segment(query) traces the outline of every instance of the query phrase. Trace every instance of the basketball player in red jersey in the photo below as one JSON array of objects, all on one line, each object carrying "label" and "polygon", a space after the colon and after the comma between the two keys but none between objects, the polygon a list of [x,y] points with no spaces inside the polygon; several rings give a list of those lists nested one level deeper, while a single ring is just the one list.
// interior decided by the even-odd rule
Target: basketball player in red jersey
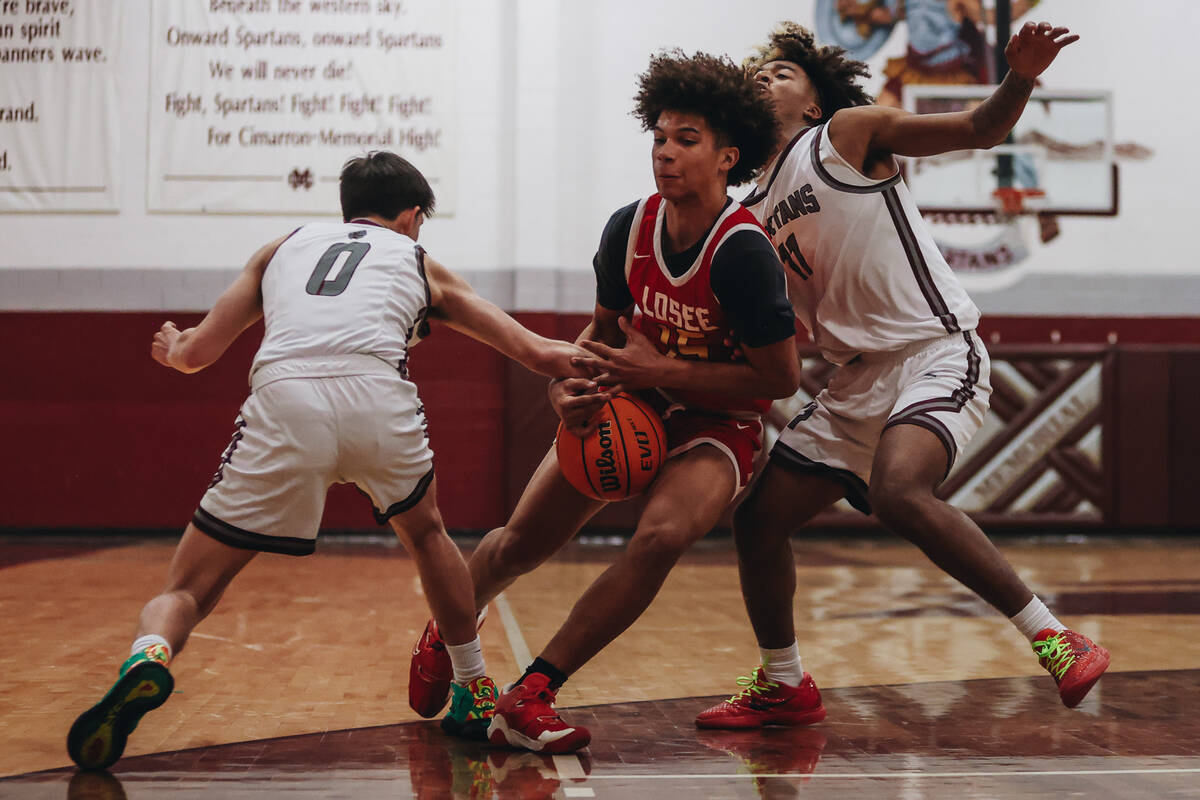
[{"label": "basketball player in red jersey", "polygon": [[[744,182],[764,163],[777,131],[768,100],[755,90],[743,70],[726,59],[674,52],[655,56],[641,79],[634,113],[653,134],[652,163],[658,193],[615,212],[605,227],[596,257],[597,301],[593,318],[579,338],[605,353],[624,344],[654,352],[656,370],[622,377],[621,388],[631,391],[655,388],[645,394],[663,415],[669,456],[648,494],[647,504],[625,552],[585,591],[560,629],[522,677],[499,701],[489,732],[491,740],[545,753],[570,752],[589,743],[588,730],[563,722],[551,704],[564,681],[634,622],[648,606],[680,555],[717,523],[738,489],[748,482],[761,431],[760,416],[772,399],[791,395],[798,386],[799,366],[794,341],[795,326],[777,253],[756,219],[727,195],[727,186]],[[489,532],[469,560],[479,609],[520,575],[534,568],[565,544],[604,504],[581,495],[563,478],[552,448],[530,481],[506,527]],[[445,701],[449,671],[432,622],[416,648],[410,680],[410,702],[420,713],[432,717]],[[550,393],[553,406],[572,430],[586,430],[591,416],[613,392],[590,392],[584,378],[552,382]]]},{"label": "basketball player in red jersey", "polygon": [[744,595],[763,663],[741,693],[699,715],[696,724],[713,729],[800,723],[789,705],[806,694],[812,680],[803,672],[792,615],[795,580],[789,537],[804,523],[843,496],[922,549],[932,561],[1009,618],[1056,681],[1061,701],[1070,708],[1078,704],[1109,665],[1109,653],[1082,634],[1065,629],[970,518],[935,495],[958,453],[983,422],[990,393],[988,353],[975,332],[980,313],[942,257],[900,175],[895,155],[919,156],[1001,143],[1019,118],[1037,78],[1077,36],[1048,23],[1026,23],[1005,47],[1010,71],[993,95],[972,111],[921,116],[872,105],[856,80],[867,75],[867,65],[847,59],[840,48],[815,46],[811,32],[791,23],[775,31],[755,61],[757,82],[772,99],[782,127],[775,155],[744,204],[765,224],[784,261],[792,304],[826,359],[840,367],[825,390],[785,429],[754,489],[735,514],[734,528]]}]

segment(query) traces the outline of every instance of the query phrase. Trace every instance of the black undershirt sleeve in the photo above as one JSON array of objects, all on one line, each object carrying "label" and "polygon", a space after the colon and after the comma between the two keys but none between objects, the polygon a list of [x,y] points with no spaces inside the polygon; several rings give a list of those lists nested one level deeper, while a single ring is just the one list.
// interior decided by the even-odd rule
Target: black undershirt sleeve
[{"label": "black undershirt sleeve", "polygon": [[634,303],[625,274],[625,262],[629,237],[638,203],[635,202],[617,211],[611,216],[602,233],[599,247],[593,259],[597,285],[597,303],[604,308],[617,311],[623,311]]},{"label": "black undershirt sleeve", "polygon": [[795,336],[795,316],[787,296],[785,279],[778,255],[764,234],[744,229],[733,234],[721,246],[713,260],[710,276],[713,291],[729,319],[736,340],[745,346],[761,347]]}]

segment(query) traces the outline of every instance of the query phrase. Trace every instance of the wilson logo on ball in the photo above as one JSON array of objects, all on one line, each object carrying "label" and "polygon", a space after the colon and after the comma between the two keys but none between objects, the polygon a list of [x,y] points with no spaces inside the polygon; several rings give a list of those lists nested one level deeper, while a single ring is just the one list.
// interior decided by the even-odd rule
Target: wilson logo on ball
[{"label": "wilson logo on ball", "polygon": [[641,493],[655,478],[665,456],[666,438],[661,421],[656,412],[641,400],[630,395],[622,394],[615,397],[602,409],[596,431],[582,439],[568,432],[560,425],[556,443],[556,452],[562,473],[574,487],[586,496],[605,501],[623,500]]}]

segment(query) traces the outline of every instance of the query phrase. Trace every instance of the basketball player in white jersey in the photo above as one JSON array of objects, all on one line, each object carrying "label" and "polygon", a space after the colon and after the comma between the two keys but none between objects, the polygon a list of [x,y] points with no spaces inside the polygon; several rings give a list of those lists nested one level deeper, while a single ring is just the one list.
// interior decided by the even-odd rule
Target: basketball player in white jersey
[{"label": "basketball player in white jersey", "polygon": [[495,704],[496,688],[486,675],[476,627],[472,582],[464,559],[446,532],[436,504],[436,485],[423,408],[406,368],[408,348],[433,316],[540,373],[559,378],[580,374],[568,361],[582,349],[531,333],[430,257],[416,243],[422,223],[434,208],[434,193],[419,171],[394,153],[376,152],[348,161],[341,174],[340,191],[344,222],[307,224],[260,249],[199,325],[181,332],[168,321],[154,337],[151,356],[164,365],[189,374],[214,363],[244,329],[265,316],[265,334],[250,371],[251,394],[241,408],[233,438],[173,557],[165,589],[142,609],[132,651],[111,691],[76,721],[67,739],[70,757],[83,768],[105,768],[121,757],[127,737],[143,714],[166,701],[174,684],[167,665],[182,649],[195,626],[212,611],[229,582],[260,551],[299,555],[312,554],[327,490],[334,483],[354,483],[370,497],[379,524],[390,523],[414,561],[434,618],[442,631],[454,669],[453,705],[442,726],[456,735],[483,738]]},{"label": "basketball player in white jersey", "polygon": [[765,225],[785,264],[793,306],[826,359],[839,367],[829,384],[784,430],[756,487],[736,512],[734,524],[744,596],[761,651],[762,663],[746,690],[697,716],[700,727],[741,728],[790,723],[789,708],[812,681],[802,668],[792,615],[795,578],[789,537],[804,523],[843,496],[922,549],[932,561],[1011,619],[1056,681],[1063,704],[1075,707],[1108,666],[1109,653],[1082,635],[1066,629],[1028,588],[971,518],[934,496],[957,453],[982,424],[990,394],[988,353],[974,330],[980,314],[941,256],[900,175],[895,156],[925,156],[953,150],[990,147],[1002,141],[1019,118],[1037,78],[1076,36],[1048,23],[1026,23],[1006,46],[1010,72],[991,97],[971,111],[920,116],[871,104],[855,79],[867,76],[867,65],[847,59],[840,48],[816,47],[810,32],[792,23],[777,29],[755,59],[756,79],[773,100],[783,129],[776,157],[761,174],[756,191],[743,202]]}]

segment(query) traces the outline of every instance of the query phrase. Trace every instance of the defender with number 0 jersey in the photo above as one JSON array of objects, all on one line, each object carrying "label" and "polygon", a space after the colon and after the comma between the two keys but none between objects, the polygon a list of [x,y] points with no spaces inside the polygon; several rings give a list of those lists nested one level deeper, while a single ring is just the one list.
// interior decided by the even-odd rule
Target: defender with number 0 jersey
[{"label": "defender with number 0 jersey", "polygon": [[328,487],[337,482],[354,482],[370,497],[379,523],[419,503],[433,477],[433,454],[428,441],[423,405],[407,372],[407,349],[424,325],[430,299],[422,248],[410,238],[366,219],[343,223],[317,223],[299,227],[277,249],[262,275],[262,292],[265,333],[251,370],[252,393],[240,409],[236,433],[192,520],[200,530],[227,544],[298,555],[312,552]]}]

